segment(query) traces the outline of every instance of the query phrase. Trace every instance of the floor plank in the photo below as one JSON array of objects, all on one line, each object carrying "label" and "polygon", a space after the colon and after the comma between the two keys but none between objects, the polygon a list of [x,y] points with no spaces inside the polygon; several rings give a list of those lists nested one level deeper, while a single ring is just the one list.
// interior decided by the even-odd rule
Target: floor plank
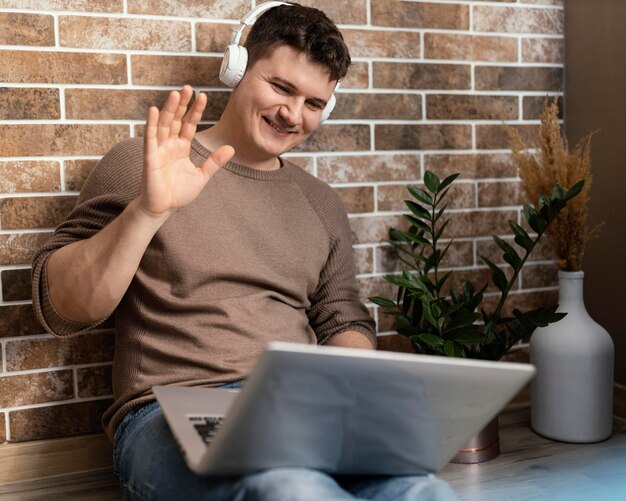
[{"label": "floor plank", "polygon": [[516,501],[539,500],[626,501],[626,421],[615,419],[613,435],[608,441],[592,444],[571,444],[554,441],[541,437],[531,430],[527,419],[501,422],[500,431],[501,455],[493,460],[484,463],[471,465],[448,464],[438,476],[448,481],[463,501]]}]

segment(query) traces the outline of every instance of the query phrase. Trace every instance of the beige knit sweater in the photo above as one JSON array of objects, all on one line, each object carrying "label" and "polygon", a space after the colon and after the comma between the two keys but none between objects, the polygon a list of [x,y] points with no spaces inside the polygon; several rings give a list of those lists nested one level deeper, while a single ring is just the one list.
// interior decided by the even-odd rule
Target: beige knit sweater
[{"label": "beige knit sweater", "polygon": [[[374,324],[358,299],[348,219],[340,199],[330,187],[285,160],[281,170],[261,171],[230,163],[216,173],[196,200],[170,217],[153,238],[127,292],[115,312],[116,333],[113,372],[114,403],[103,417],[106,433],[112,438],[123,416],[135,405],[153,399],[152,385],[216,385],[245,379],[266,343],[272,340],[323,344],[333,335],[346,330],[359,330],[375,342]],[[48,296],[46,264],[53,251],[74,241],[91,237],[113,219],[139,194],[142,160],[142,140],[132,139],[119,144],[105,156],[88,179],[71,214],[35,256],[33,266],[33,302],[37,316],[49,333],[64,336],[87,332],[103,322],[86,325],[67,321],[56,312]],[[197,166],[207,158],[210,152],[194,140],[190,157]]]}]

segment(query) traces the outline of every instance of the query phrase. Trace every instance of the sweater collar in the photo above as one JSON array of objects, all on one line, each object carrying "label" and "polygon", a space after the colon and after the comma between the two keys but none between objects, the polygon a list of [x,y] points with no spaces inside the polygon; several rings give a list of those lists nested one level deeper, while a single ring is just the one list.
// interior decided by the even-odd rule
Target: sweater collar
[{"label": "sweater collar", "polygon": [[[255,169],[230,161],[223,167],[223,169],[240,176],[258,180],[273,180],[282,179],[287,175],[286,168],[290,164],[280,157],[279,159],[282,165],[281,169],[272,170],[268,171]],[[204,158],[208,158],[212,152],[205,147],[195,138],[193,138],[191,148],[198,154]]]}]

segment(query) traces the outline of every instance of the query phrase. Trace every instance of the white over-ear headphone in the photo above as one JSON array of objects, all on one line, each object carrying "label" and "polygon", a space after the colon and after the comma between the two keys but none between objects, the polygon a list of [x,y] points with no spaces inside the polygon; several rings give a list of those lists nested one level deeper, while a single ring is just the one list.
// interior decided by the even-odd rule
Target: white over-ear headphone
[{"label": "white over-ear headphone", "polygon": [[[229,87],[234,87],[240,82],[244,75],[247,67],[248,59],[248,54],[247,49],[243,46],[239,45],[240,38],[245,28],[252,25],[260,14],[274,7],[282,5],[292,5],[288,3],[277,1],[269,1],[261,4],[253,9],[241,19],[240,25],[234,33],[228,46],[225,51],[220,70],[220,80]],[[320,123],[328,119],[336,103],[336,99],[333,91],[322,113]],[[335,90],[339,87],[338,83]]]}]

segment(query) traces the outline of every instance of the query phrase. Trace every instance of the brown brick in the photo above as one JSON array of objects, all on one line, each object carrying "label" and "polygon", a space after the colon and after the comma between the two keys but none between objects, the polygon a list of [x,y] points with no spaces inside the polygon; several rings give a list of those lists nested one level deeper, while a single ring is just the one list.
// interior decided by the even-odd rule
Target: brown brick
[{"label": "brown brick", "polygon": [[529,38],[522,40],[522,61],[534,63],[549,63],[564,64],[564,39],[540,38]]},{"label": "brown brick", "polygon": [[58,162],[48,161],[0,161],[0,192],[6,193],[60,191],[60,171]]},{"label": "brown brick", "polygon": [[395,297],[397,290],[394,286],[385,280],[380,276],[364,278],[358,279],[359,293],[359,297],[362,302],[369,302],[368,298],[374,296],[381,296],[390,298]]},{"label": "brown brick", "polygon": [[424,58],[429,59],[483,61],[513,62],[518,60],[517,39],[510,37],[484,36],[436,33],[425,33],[424,38]]},{"label": "brown brick", "polygon": [[444,94],[446,95],[428,95],[426,99],[426,115],[428,119],[441,119],[488,120],[514,120],[518,118],[518,97],[496,96],[458,95]]},{"label": "brown brick", "polygon": [[44,233],[33,233],[11,234],[0,235],[0,265],[7,265],[30,264],[35,251],[50,237],[51,233],[46,232]]},{"label": "brown brick", "polygon": [[353,62],[350,67],[346,76],[341,83],[341,88],[358,89],[364,89],[369,87],[369,65],[365,62]]},{"label": "brown brick", "polygon": [[55,119],[60,119],[59,89],[18,88],[0,88],[0,120],[7,120]]},{"label": "brown brick", "polygon": [[122,54],[107,54],[68,52],[36,51],[16,51],[6,50],[0,52],[0,81],[18,83],[91,84],[127,84],[126,63],[126,57]]},{"label": "brown brick", "polygon": [[563,6],[565,1],[566,0],[524,0],[524,3],[531,4],[546,5]]},{"label": "brown brick", "polygon": [[100,366],[81,368],[77,369],[76,373],[77,377],[78,397],[85,398],[112,395],[112,365]]},{"label": "brown brick", "polygon": [[417,3],[392,0],[373,0],[372,5],[372,25],[399,27],[445,29],[452,29],[465,30],[469,29],[469,7],[465,5],[433,3]]},{"label": "brown brick", "polygon": [[484,183],[478,183],[478,203],[479,207],[493,207],[517,205],[521,205],[527,201],[521,187],[520,182],[488,182]]},{"label": "brown brick", "polygon": [[[383,185],[378,187],[378,211],[408,211],[408,210],[403,200],[414,200],[409,192],[406,185]],[[471,208],[475,207],[474,194],[474,186],[470,183],[456,183],[450,189],[446,198],[449,208]]]},{"label": "brown brick", "polygon": [[349,2],[339,2],[335,0],[299,0],[299,4],[319,9],[326,13],[329,18],[338,24],[355,24],[362,25],[367,23],[367,0],[353,0]]},{"label": "brown brick", "polygon": [[474,30],[486,32],[531,33],[556,34],[562,34],[564,30],[563,15],[563,9],[557,9],[519,8],[507,7],[475,6],[473,12],[473,18]]},{"label": "brown brick", "polygon": [[0,306],[0,337],[15,337],[20,336],[35,335],[44,333],[44,329],[38,322],[35,317],[32,307],[29,303],[25,305],[18,305]]},{"label": "brown brick", "polygon": [[323,156],[317,158],[317,173],[319,178],[329,183],[356,182],[399,181],[416,179],[420,177],[420,164],[418,155],[408,154],[398,154],[396,155],[375,155]]},{"label": "brown brick", "polygon": [[11,432],[11,442],[19,442],[52,438],[85,433],[94,433],[102,431],[101,419],[104,412],[112,403],[109,399],[65,404],[13,411],[9,413]]},{"label": "brown brick", "polygon": [[156,20],[148,19],[94,17],[85,16],[59,16],[60,45],[64,47],[127,50],[153,50],[183,52],[189,52],[192,46],[191,41],[191,26],[189,22]]},{"label": "brown brick", "polygon": [[[481,268],[458,270],[454,270],[450,277],[442,289],[442,293],[446,295],[450,295],[451,290],[460,291],[468,280],[474,285],[477,291],[485,285],[488,285],[487,292],[497,292],[498,290],[491,282],[491,271],[486,267],[483,268]],[[503,267],[503,270],[508,279],[511,274],[510,269]]]},{"label": "brown brick", "polygon": [[[476,141],[478,149],[508,149],[510,144],[505,125],[476,125]],[[524,141],[527,147],[532,148],[537,147],[539,143],[539,125],[514,125],[513,127],[518,130]]]},{"label": "brown brick", "polygon": [[507,90],[530,91],[558,91],[562,89],[563,81],[563,72],[562,68],[539,67],[508,67],[486,66],[480,66],[475,68],[475,85],[477,90]]},{"label": "brown brick", "polygon": [[103,154],[114,145],[129,136],[128,126],[124,125],[98,124],[62,124],[58,125],[50,124],[26,124],[24,125],[3,125],[0,140],[0,150],[6,156],[40,156],[63,155],[73,156],[80,155],[94,155]]},{"label": "brown brick", "polygon": [[395,58],[416,58],[420,53],[420,45],[421,47],[420,34],[417,32],[372,30],[354,29],[343,29],[342,33],[349,48],[351,57]]},{"label": "brown brick", "polygon": [[0,201],[0,228],[4,230],[46,228],[53,228],[60,224],[74,207],[76,198],[75,196],[58,196],[56,197],[39,197],[17,198],[7,198]]},{"label": "brown brick", "polygon": [[[442,267],[446,268],[451,267],[471,266],[474,264],[473,245],[472,241],[454,241],[451,245],[442,262]],[[391,246],[384,246],[376,248],[376,260],[377,272],[389,273],[404,269],[407,269],[407,265],[399,260],[399,251]],[[438,246],[443,249],[447,243],[442,243]],[[408,257],[403,256],[405,260]]]},{"label": "brown brick", "polygon": [[368,274],[373,272],[373,265],[374,267],[373,258],[373,249],[369,247],[367,248],[358,248],[354,249],[354,255],[356,270],[357,274]]},{"label": "brown brick", "polygon": [[176,16],[225,19],[238,20],[244,16],[249,9],[250,3],[246,0],[229,0],[225,2],[222,0],[181,0],[174,2],[170,0],[128,0],[128,13],[135,14]]},{"label": "brown brick", "polygon": [[350,219],[350,223],[352,231],[353,241],[354,244],[380,243],[388,240],[389,237],[388,232],[390,227],[394,227],[400,229],[406,229],[408,225],[404,217],[400,216],[374,216],[370,217],[355,217]]},{"label": "brown brick", "polygon": [[122,13],[124,9],[123,0],[90,0],[86,3],[85,0],[0,0],[0,8],[9,8],[49,10],[77,11],[95,13]]},{"label": "brown brick", "polygon": [[[546,96],[523,96],[523,120],[539,120],[540,118]],[[563,99],[561,95],[557,100],[558,110],[558,118],[563,120]]]},{"label": "brown brick", "polygon": [[113,344],[114,337],[111,332],[105,331],[98,333],[92,333],[69,338],[26,339],[6,342],[6,365],[8,371],[16,371],[81,364],[102,363],[111,361],[113,356]]},{"label": "brown brick", "polygon": [[423,150],[446,149],[471,149],[472,138],[471,127],[467,125],[430,124],[418,125],[375,125],[376,149],[381,150]]},{"label": "brown brick", "polygon": [[67,89],[65,98],[67,119],[107,120],[145,120],[149,106],[161,108],[170,91],[154,90],[101,89]]},{"label": "brown brick", "polygon": [[67,160],[64,162],[65,184],[65,190],[70,191],[80,191],[86,179],[90,173],[97,164],[99,160]]},{"label": "brown brick", "polygon": [[236,26],[231,24],[215,23],[196,23],[196,50],[199,52],[215,52],[222,53],[229,44],[233,33]]},{"label": "brown brick", "polygon": [[527,263],[522,269],[521,273],[522,281],[522,286],[529,289],[534,288],[538,288],[553,287],[558,285],[558,267],[556,263],[546,264],[533,264]]},{"label": "brown brick", "polygon": [[224,86],[219,80],[219,70],[222,58],[207,56],[172,56],[150,55],[131,55],[132,79],[135,85],[158,85],[181,86],[188,83],[193,86],[212,87]]},{"label": "brown brick", "polygon": [[0,45],[16,45],[39,46],[53,46],[55,42],[54,35],[54,20],[52,16],[46,15],[27,14],[17,13],[0,13]]},{"label": "brown brick", "polygon": [[0,273],[2,284],[2,296],[4,301],[15,301],[30,300],[32,296],[31,288],[32,290],[30,269],[19,269],[17,270],[5,270]]},{"label": "brown brick", "polygon": [[425,169],[429,170],[437,174],[441,179],[452,174],[459,173],[461,178],[477,179],[484,178],[502,178],[515,177],[517,174],[517,168],[510,154],[500,153],[502,154],[427,154],[424,159]]},{"label": "brown brick", "polygon": [[380,62],[373,62],[373,83],[375,88],[408,89],[470,89],[471,84],[470,65],[442,64],[414,63]]},{"label": "brown brick", "polygon": [[349,151],[370,150],[370,130],[368,126],[364,125],[334,125],[328,124],[322,126],[310,137],[291,151],[297,152],[330,151]]},{"label": "brown brick", "polygon": [[1,412],[0,413],[0,444],[6,442],[6,417],[5,413]]},{"label": "brown brick", "polygon": [[64,370],[60,371],[56,371],[0,377],[0,407],[12,407],[59,401],[70,399],[74,397],[73,378],[71,370]]},{"label": "brown brick", "polygon": [[374,94],[338,93],[337,98],[337,105],[332,114],[332,118],[337,119],[381,119],[414,120],[422,119],[422,99],[420,95],[410,94]]},{"label": "brown brick", "polygon": [[517,221],[517,211],[513,210],[493,210],[489,211],[473,211],[454,213],[449,213],[450,223],[446,229],[447,238],[475,237],[494,234],[499,235],[505,235],[510,233],[510,229],[507,222],[509,219]]},{"label": "brown brick", "polygon": [[374,211],[374,188],[371,186],[365,186],[361,187],[340,187],[335,189],[342,199],[348,213],[357,213],[370,212]]}]

